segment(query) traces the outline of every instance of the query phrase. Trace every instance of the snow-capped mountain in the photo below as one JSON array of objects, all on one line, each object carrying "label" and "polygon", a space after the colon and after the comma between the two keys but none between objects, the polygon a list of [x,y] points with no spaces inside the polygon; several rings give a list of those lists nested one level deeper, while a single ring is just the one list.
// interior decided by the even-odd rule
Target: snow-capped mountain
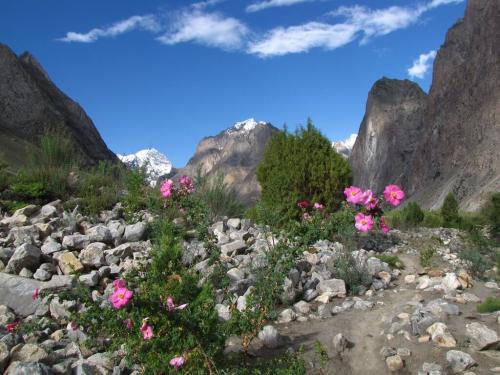
[{"label": "snow-capped mountain", "polygon": [[154,186],[160,177],[168,175],[172,170],[172,164],[168,158],[165,155],[154,148],[147,149],[141,150],[134,154],[124,155],[117,154],[118,158],[125,164],[135,167],[145,167],[149,177],[149,182]]},{"label": "snow-capped mountain", "polygon": [[236,132],[240,134],[242,133],[246,134],[250,132],[258,126],[261,125],[265,126],[269,123],[261,121],[257,122],[254,118],[251,118],[240,122],[236,122],[232,127],[225,131],[229,134],[236,133]]},{"label": "snow-capped mountain", "polygon": [[342,141],[336,141],[332,142],[332,146],[336,149],[337,152],[347,158],[350,156],[355,142],[357,138],[357,134],[351,134],[348,138]]}]

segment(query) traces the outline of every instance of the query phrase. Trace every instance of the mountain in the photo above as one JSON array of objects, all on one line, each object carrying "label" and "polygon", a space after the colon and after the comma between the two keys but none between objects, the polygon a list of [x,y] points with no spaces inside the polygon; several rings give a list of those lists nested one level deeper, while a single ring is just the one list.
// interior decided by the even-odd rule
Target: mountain
[{"label": "mountain", "polygon": [[332,142],[332,146],[335,148],[338,153],[347,158],[351,155],[353,146],[354,146],[357,136],[357,134],[351,134],[348,138],[342,141],[336,141]]},{"label": "mountain", "polygon": [[96,164],[100,160],[117,160],[115,155],[107,147],[92,121],[81,107],[56,87],[38,61],[30,54],[26,52],[18,56],[6,45],[0,44],[0,147],[1,157],[15,168],[24,162],[26,146],[35,145],[40,136],[48,129],[54,132],[64,132],[72,139],[84,163],[88,165]]},{"label": "mountain", "polygon": [[169,175],[172,171],[172,164],[166,156],[154,148],[150,148],[148,149],[140,150],[134,154],[122,155],[117,153],[117,157],[124,163],[133,167],[145,167],[149,178],[149,182],[153,185],[155,185],[159,178]]},{"label": "mountain", "polygon": [[411,172],[411,165],[419,137],[422,119],[426,104],[426,95],[417,84],[408,80],[398,80],[383,78],[375,83],[368,94],[365,115],[359,129],[359,135],[355,143],[349,160],[353,171],[353,184],[379,192],[390,182],[408,186],[407,178]]},{"label": "mountain", "polygon": [[440,207],[446,195],[450,192],[455,193],[465,210],[475,210],[480,206],[489,192],[500,191],[500,85],[500,0],[469,0],[464,17],[448,31],[444,44],[438,52],[434,64],[432,84],[428,96],[413,82],[382,79],[376,83],[369,94],[366,111],[350,160],[353,171],[354,182],[365,188],[370,187],[380,192],[383,186],[393,182],[400,183],[407,192],[409,197],[425,207],[434,209]]},{"label": "mountain", "polygon": [[214,136],[207,137],[201,140],[194,155],[185,167],[179,170],[177,176],[184,175],[195,176],[199,169],[210,178],[222,174],[226,183],[235,190],[242,201],[248,203],[254,202],[259,196],[260,188],[256,178],[256,169],[262,158],[265,147],[271,136],[279,130],[269,123],[265,122],[258,122],[254,119],[249,119],[238,123]]}]

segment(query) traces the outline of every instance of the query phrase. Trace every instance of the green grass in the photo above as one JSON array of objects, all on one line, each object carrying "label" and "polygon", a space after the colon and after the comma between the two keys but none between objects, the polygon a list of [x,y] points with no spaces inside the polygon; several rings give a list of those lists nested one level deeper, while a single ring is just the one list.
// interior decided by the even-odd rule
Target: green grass
[{"label": "green grass", "polygon": [[478,312],[483,313],[490,313],[495,312],[500,310],[500,298],[492,297],[488,297],[485,301],[477,306],[477,308]]},{"label": "green grass", "polygon": [[404,263],[400,260],[398,256],[382,254],[379,254],[375,257],[386,263],[392,268],[395,269],[401,269],[399,270],[405,269],[405,267]]}]

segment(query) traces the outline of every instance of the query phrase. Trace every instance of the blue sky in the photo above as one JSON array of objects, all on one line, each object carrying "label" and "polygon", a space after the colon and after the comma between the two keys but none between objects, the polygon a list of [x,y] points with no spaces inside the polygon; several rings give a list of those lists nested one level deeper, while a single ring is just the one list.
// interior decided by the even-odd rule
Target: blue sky
[{"label": "blue sky", "polygon": [[279,127],[286,123],[291,129],[311,118],[324,134],[333,140],[343,139],[357,131],[363,116],[367,94],[373,83],[382,76],[416,80],[426,92],[430,87],[434,54],[443,42],[447,29],[464,15],[465,0],[210,0],[196,3],[176,0],[105,0],[68,1],[52,0],[18,0],[3,2],[0,13],[0,42],[7,44],[17,53],[28,50],[36,56],[56,84],[73,99],[79,102],[91,117],[108,145],[114,152],[127,153],[154,146],[166,154],[177,167],[183,166],[193,154],[200,138],[215,134],[236,122],[250,117],[270,122]]}]

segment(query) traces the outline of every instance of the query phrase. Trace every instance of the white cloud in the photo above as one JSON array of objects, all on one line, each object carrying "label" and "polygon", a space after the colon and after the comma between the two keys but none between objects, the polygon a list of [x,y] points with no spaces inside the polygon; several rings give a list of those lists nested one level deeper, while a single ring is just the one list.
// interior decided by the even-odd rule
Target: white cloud
[{"label": "white cloud", "polygon": [[306,2],[315,1],[313,0],[267,0],[265,1],[257,2],[250,5],[246,8],[247,13],[248,12],[255,12],[263,10],[268,8],[277,7],[288,6]]},{"label": "white cloud", "polygon": [[436,52],[437,51],[433,50],[425,54],[421,54],[418,59],[415,60],[412,66],[408,70],[408,75],[412,78],[416,78],[423,79],[425,75],[431,66],[431,62],[433,61],[436,56]]},{"label": "white cloud", "polygon": [[198,10],[192,11],[183,11],[176,16],[170,30],[163,35],[157,38],[160,42],[168,45],[172,45],[184,42],[193,42],[203,45],[231,50],[240,48],[244,44],[245,38],[249,31],[246,25],[237,19],[230,17],[226,17],[218,13],[204,13]]},{"label": "white cloud", "polygon": [[139,16],[136,15],[124,20],[117,22],[106,28],[95,28],[86,33],[68,32],[65,37],[58,39],[59,41],[70,42],[91,43],[103,37],[114,37],[136,29],[146,30],[152,32],[159,32],[161,28],[155,17],[151,15]]},{"label": "white cloud", "polygon": [[383,9],[373,9],[363,6],[340,7],[328,15],[335,17],[343,17],[342,21],[337,23],[317,22],[309,22],[305,24],[285,28],[279,27],[271,30],[258,39],[249,43],[248,53],[264,57],[278,56],[293,53],[306,52],[314,48],[322,48],[329,50],[341,47],[359,38],[361,44],[367,43],[370,39],[388,34],[400,29],[404,29],[413,24],[426,12],[441,5],[461,2],[464,0],[433,0],[425,4],[414,7],[406,6],[393,6]]},{"label": "white cloud", "polygon": [[225,0],[204,0],[206,1],[202,1],[191,4],[190,8],[197,10],[202,10],[208,7],[214,6],[222,2],[227,1]]}]

